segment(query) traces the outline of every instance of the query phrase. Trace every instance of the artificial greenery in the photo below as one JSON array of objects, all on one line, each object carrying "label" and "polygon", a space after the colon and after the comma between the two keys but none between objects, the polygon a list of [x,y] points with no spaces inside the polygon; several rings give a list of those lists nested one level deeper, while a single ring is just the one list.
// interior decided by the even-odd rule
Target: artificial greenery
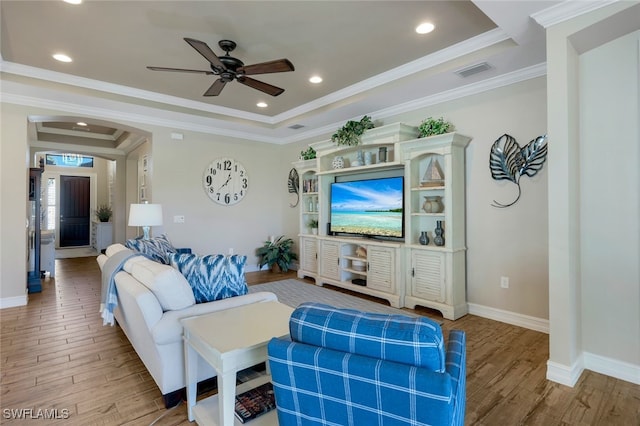
[{"label": "artificial greenery", "polygon": [[308,227],[313,229],[313,228],[317,229],[319,225],[319,223],[317,219],[310,219],[308,223]]},{"label": "artificial greenery", "polygon": [[445,120],[441,117],[436,119],[432,117],[430,117],[420,122],[422,123],[418,126],[419,134],[419,138],[425,137],[447,133],[453,129],[453,124]]},{"label": "artificial greenery", "polygon": [[294,243],[291,238],[284,238],[284,236],[280,236],[272,242],[269,240],[265,241],[263,246],[255,250],[259,260],[258,267],[261,268],[267,264],[272,269],[274,264],[278,265],[280,269],[284,272],[288,271],[293,260],[297,260],[297,254],[291,249]]},{"label": "artificial greenery", "polygon": [[360,137],[366,130],[375,128],[370,116],[365,115],[360,121],[349,120],[345,125],[332,135],[331,140],[338,145],[357,146],[360,142]]},{"label": "artificial greenery", "polygon": [[301,151],[301,158],[304,160],[316,159],[316,152],[313,147],[310,146],[306,151]]},{"label": "artificial greenery", "polygon": [[111,208],[107,205],[100,205],[96,211],[95,212],[96,217],[97,217],[100,222],[108,222],[110,219],[113,213]]}]

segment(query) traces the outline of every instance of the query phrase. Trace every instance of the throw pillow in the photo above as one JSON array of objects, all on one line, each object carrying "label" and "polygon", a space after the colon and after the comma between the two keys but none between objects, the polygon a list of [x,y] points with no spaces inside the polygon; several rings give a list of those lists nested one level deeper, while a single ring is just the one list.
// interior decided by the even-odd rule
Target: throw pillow
[{"label": "throw pillow", "polygon": [[155,295],[164,311],[178,310],[186,308],[195,304],[194,296],[190,286],[185,277],[174,268],[168,265],[164,265],[154,261],[138,256],[141,260],[133,264],[131,268],[131,275],[145,286]]},{"label": "throw pillow", "polygon": [[201,256],[194,254],[187,254],[173,253],[169,255],[170,264],[184,275],[192,289],[197,304],[246,294],[248,290],[244,275],[244,266],[248,257],[237,255],[228,256],[222,255],[209,255]]},{"label": "throw pillow", "polygon": [[142,238],[131,239],[127,240],[125,244],[127,248],[131,249],[138,252],[155,261],[165,264],[169,264],[168,254],[177,252],[166,235],[163,234],[146,240]]},{"label": "throw pillow", "polygon": [[425,317],[416,318],[398,314],[383,314],[363,312],[351,309],[336,308],[325,304],[307,302],[299,305],[292,314],[290,320],[290,333],[292,340],[316,346],[326,347],[334,350],[362,355],[430,369],[437,372],[445,372],[445,359],[443,335],[439,324]]}]

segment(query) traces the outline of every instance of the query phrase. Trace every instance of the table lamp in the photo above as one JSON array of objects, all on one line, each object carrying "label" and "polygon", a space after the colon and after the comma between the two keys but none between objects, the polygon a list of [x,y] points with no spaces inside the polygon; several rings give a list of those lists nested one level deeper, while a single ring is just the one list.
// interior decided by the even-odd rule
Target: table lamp
[{"label": "table lamp", "polygon": [[149,238],[149,231],[151,226],[161,226],[163,222],[162,217],[162,206],[159,204],[131,204],[130,208],[128,226],[141,226],[143,229],[143,239],[148,240]]}]

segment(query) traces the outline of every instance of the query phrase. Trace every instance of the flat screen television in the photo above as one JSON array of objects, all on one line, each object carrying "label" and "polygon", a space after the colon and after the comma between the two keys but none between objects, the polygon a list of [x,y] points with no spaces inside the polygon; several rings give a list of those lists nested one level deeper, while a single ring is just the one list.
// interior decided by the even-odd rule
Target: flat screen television
[{"label": "flat screen television", "polygon": [[331,184],[330,199],[330,232],[335,235],[349,234],[367,237],[373,237],[389,239],[404,239],[404,203],[403,176],[335,182]]}]

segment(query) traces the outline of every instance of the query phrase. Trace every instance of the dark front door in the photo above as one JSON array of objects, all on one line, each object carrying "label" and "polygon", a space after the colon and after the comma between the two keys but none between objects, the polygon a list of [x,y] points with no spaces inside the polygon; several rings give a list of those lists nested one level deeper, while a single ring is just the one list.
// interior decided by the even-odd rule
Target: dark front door
[{"label": "dark front door", "polygon": [[60,181],[60,247],[88,246],[90,243],[90,178],[77,176],[61,176]]}]

